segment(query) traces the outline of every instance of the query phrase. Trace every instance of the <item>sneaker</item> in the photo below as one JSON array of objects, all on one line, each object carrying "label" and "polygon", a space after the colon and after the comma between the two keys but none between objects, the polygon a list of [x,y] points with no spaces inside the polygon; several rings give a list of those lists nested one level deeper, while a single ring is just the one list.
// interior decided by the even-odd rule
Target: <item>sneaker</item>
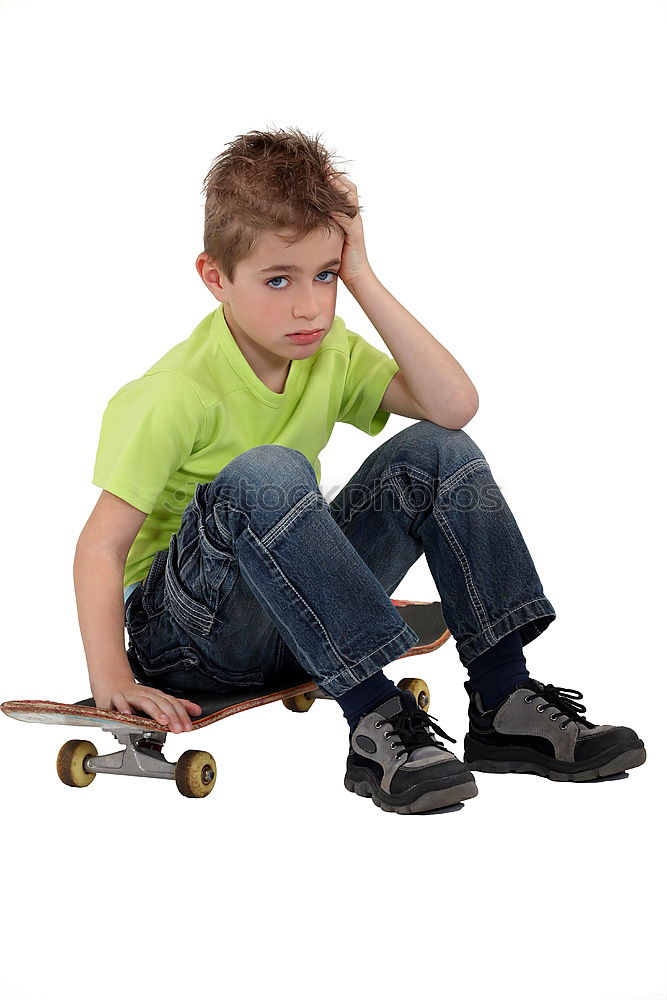
[{"label": "sneaker", "polygon": [[456,742],[431,721],[432,717],[418,707],[414,695],[406,690],[390,698],[362,717],[350,735],[350,748],[344,782],[347,789],[364,797],[371,797],[375,805],[386,811],[402,813],[419,813],[448,806],[477,795],[478,790],[473,774],[427,730],[431,728],[445,739]]},{"label": "sneaker", "polygon": [[626,727],[594,724],[584,718],[585,706],[573,699],[582,699],[582,692],[539,682],[529,677],[494,709],[484,710],[479,693],[474,691],[467,680],[464,685],[470,696],[469,713],[469,731],[464,740],[464,760],[471,770],[496,773],[517,772],[535,774],[559,781],[585,781],[616,774],[645,763],[646,753],[643,742],[634,730]]}]

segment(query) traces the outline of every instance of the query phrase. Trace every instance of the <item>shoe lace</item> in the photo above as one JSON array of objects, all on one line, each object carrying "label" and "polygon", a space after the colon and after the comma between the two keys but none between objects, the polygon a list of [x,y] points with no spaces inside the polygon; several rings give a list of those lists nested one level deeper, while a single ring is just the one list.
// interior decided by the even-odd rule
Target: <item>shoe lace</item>
[{"label": "shoe lace", "polygon": [[546,704],[538,707],[538,711],[543,711],[548,707],[556,707],[559,711],[550,715],[550,719],[554,720],[562,716],[566,717],[560,724],[560,729],[565,729],[570,722],[585,721],[586,706],[575,699],[582,699],[583,694],[576,690],[547,684],[540,691],[524,697],[525,703],[531,703],[537,696],[545,699]]},{"label": "shoe lace", "polygon": [[[427,729],[431,728],[439,735],[453,743],[458,742],[436,724],[438,718],[431,716],[422,709],[418,707],[414,709],[405,708],[389,720],[375,722],[376,729],[390,721],[393,728],[386,731],[385,738],[397,735],[403,746],[395,756],[397,760],[404,754],[408,754],[417,747],[436,746],[446,750],[445,745],[434,739]],[[392,744],[392,750],[400,744]]]}]

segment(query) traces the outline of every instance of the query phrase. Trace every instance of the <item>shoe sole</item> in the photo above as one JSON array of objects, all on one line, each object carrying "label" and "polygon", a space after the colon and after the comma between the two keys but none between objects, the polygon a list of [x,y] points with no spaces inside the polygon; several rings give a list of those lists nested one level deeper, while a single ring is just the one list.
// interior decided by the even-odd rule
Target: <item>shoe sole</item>
[{"label": "shoe sole", "polygon": [[[573,765],[562,764],[562,769],[532,760],[507,760],[483,758],[471,759],[476,756],[467,749],[464,754],[464,762],[471,771],[491,773],[527,773],[545,777],[551,780],[581,782],[612,776],[643,764],[646,759],[646,751],[643,744],[622,751],[611,758],[583,770],[566,770]],[[467,747],[471,746],[470,740]]]},{"label": "shoe sole", "polygon": [[473,776],[469,776],[470,780],[465,780],[450,786],[431,789],[418,796],[414,801],[406,802],[393,801],[387,798],[373,782],[367,779],[355,780],[346,775],[344,780],[345,788],[349,791],[366,798],[372,798],[373,803],[384,811],[406,814],[414,814],[433,810],[456,804],[462,801],[475,797],[478,793],[478,788]]}]

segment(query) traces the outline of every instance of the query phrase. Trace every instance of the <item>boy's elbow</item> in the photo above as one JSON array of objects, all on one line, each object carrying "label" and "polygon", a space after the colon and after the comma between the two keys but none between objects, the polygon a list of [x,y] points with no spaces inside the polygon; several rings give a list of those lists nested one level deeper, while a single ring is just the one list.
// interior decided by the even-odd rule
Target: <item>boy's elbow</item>
[{"label": "boy's elbow", "polygon": [[468,401],[464,411],[464,418],[462,426],[470,422],[477,413],[479,406],[479,397],[476,390],[473,390],[473,394]]},{"label": "boy's elbow", "polygon": [[444,425],[451,429],[461,429],[471,421],[477,412],[479,405],[479,398],[477,392],[473,388],[473,392],[466,397],[456,408],[454,415]]}]

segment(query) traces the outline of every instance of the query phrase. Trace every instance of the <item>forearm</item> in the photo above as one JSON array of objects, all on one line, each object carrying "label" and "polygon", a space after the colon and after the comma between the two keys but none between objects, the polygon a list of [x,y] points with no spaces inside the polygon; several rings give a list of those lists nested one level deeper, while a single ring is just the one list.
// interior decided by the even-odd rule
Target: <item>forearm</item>
[{"label": "forearm", "polygon": [[370,269],[347,286],[387,346],[402,372],[409,391],[430,419],[444,426],[470,420],[478,408],[478,395],[472,381],[456,360],[423,325],[404,308]]},{"label": "forearm", "polygon": [[125,651],[123,589],[124,561],[118,554],[108,547],[79,541],[76,551],[73,568],[78,617],[87,662],[92,694],[110,687],[134,682],[134,677]]}]

